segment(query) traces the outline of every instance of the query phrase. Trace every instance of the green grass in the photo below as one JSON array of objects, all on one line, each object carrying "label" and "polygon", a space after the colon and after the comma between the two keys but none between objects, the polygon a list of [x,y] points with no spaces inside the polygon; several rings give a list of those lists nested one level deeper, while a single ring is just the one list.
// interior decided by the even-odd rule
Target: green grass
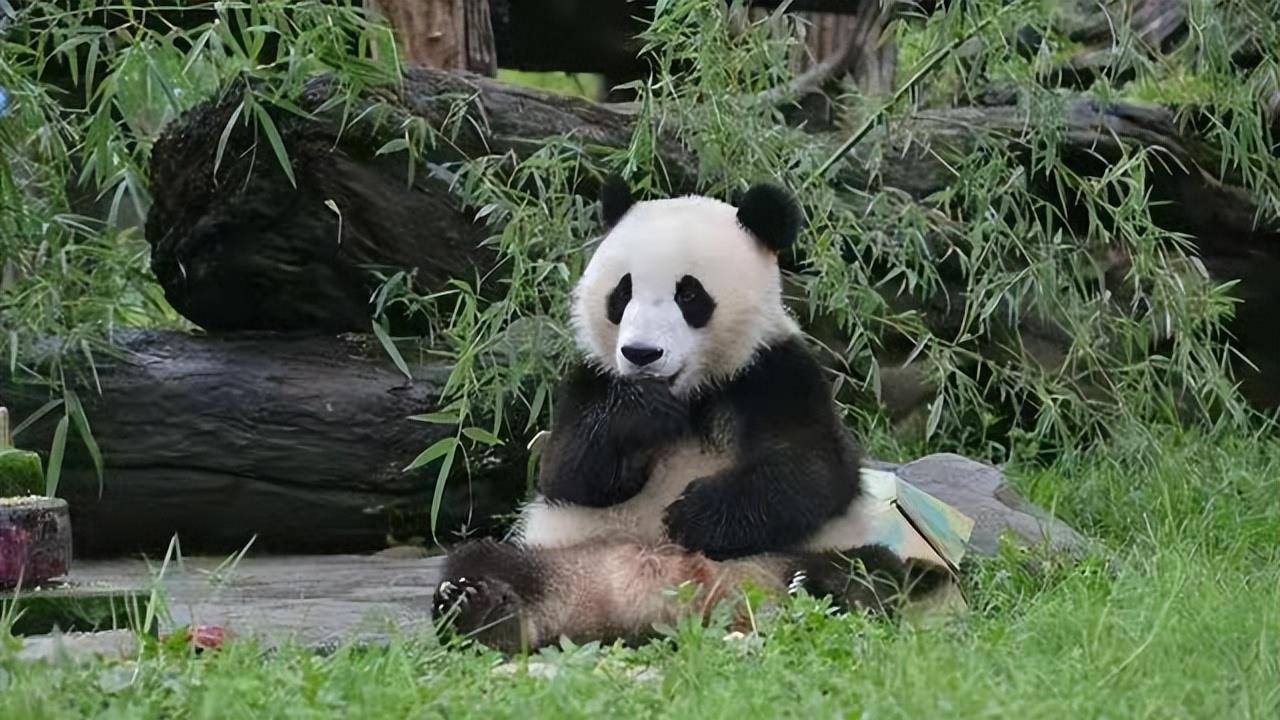
[{"label": "green grass", "polygon": [[598,74],[557,72],[534,72],[505,69],[499,69],[496,76],[500,81],[567,95],[577,96],[592,100],[599,100],[607,89],[603,77]]},{"label": "green grass", "polygon": [[267,654],[250,641],[233,641],[219,651],[198,656],[151,643],[137,661],[55,666],[17,662],[9,649],[0,650],[0,717],[315,717],[341,715],[381,717],[576,717],[651,715],[698,718],[765,716],[832,717],[1275,717],[1280,705],[1280,501],[1280,444],[1270,439],[1190,436],[1161,432],[1154,438],[1118,440],[1087,457],[1061,460],[1050,468],[1013,471],[1019,487],[1101,541],[1099,550],[1077,563],[1012,550],[970,567],[967,582],[973,613],[951,626],[923,628],[827,615],[818,601],[801,597],[760,623],[760,635],[729,643],[721,629],[680,628],[674,637],[636,650],[589,647],[547,652],[497,670],[504,658],[475,648],[442,648],[430,637],[398,639],[383,649],[343,648],[328,656],[290,647]]}]

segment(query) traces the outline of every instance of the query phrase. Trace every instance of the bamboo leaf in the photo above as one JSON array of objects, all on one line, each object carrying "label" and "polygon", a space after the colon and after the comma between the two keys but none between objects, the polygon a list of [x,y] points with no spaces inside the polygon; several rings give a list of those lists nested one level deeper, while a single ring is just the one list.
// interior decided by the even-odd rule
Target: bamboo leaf
[{"label": "bamboo leaf", "polygon": [[372,326],[375,335],[384,349],[391,358],[396,367],[403,373],[406,378],[411,380],[412,376],[403,358],[386,331],[379,322],[375,321]]},{"label": "bamboo leaf", "polygon": [[931,404],[930,411],[925,431],[925,438],[928,439],[933,436],[940,422],[944,405],[944,395],[939,394]]},{"label": "bamboo leaf", "polygon": [[408,148],[408,140],[402,137],[397,137],[388,141],[379,148],[374,154],[379,156],[404,150]]},{"label": "bamboo leaf", "polygon": [[215,160],[213,168],[213,175],[216,177],[219,168],[231,133],[245,106],[245,102],[241,101],[232,113],[224,127],[220,135],[217,147],[215,153]]},{"label": "bamboo leaf", "polygon": [[453,441],[444,457],[437,475],[430,512],[430,526],[433,538],[435,538],[438,521],[438,515],[446,482],[456,455],[458,444],[455,438],[447,438]]},{"label": "bamboo leaf", "polygon": [[436,424],[455,425],[460,421],[460,417],[456,414],[445,411],[411,416],[408,419],[412,421]]},{"label": "bamboo leaf", "polygon": [[450,452],[457,445],[458,441],[456,437],[450,436],[439,440],[420,453],[412,462],[403,469],[404,473],[424,466],[436,460]]},{"label": "bamboo leaf", "polygon": [[255,104],[254,109],[263,130],[282,169],[289,180],[291,186],[296,187],[296,182],[286,148],[275,124],[266,108],[260,104]]},{"label": "bamboo leaf", "polygon": [[93,462],[98,483],[98,494],[100,499],[103,491],[103,459],[99,448],[93,435],[84,409],[76,394],[70,390],[66,391],[68,413],[73,421],[77,432],[90,455]]},{"label": "bamboo leaf", "polygon": [[477,442],[490,446],[497,446],[503,444],[502,440],[492,433],[486,430],[476,427],[467,427],[462,430],[463,435]]},{"label": "bamboo leaf", "polygon": [[536,391],[530,406],[530,410],[525,430],[531,429],[538,420],[544,403],[547,397],[547,383],[540,383]]},{"label": "bamboo leaf", "polygon": [[46,496],[51,498],[55,496],[59,482],[66,445],[66,439],[70,417],[64,413],[56,428],[50,452],[49,461],[46,473]]},{"label": "bamboo leaf", "polygon": [[12,434],[15,438],[25,429],[37,422],[52,410],[63,404],[63,399],[51,399],[31,414],[13,430]]}]

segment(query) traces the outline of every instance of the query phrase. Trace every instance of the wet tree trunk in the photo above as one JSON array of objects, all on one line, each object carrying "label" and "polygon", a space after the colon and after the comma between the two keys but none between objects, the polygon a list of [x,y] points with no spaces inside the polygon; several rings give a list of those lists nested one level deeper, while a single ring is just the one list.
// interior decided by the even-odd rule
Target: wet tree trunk
[{"label": "wet tree trunk", "polygon": [[492,76],[496,73],[496,56],[489,0],[366,0],[366,7],[384,16],[393,27],[402,58],[407,62],[444,70],[464,70]]},{"label": "wet tree trunk", "polygon": [[789,119],[802,122],[809,128],[830,128],[835,121],[832,96],[840,91],[840,81],[848,78],[863,95],[881,95],[892,92],[897,60],[897,46],[886,32],[893,17],[892,11],[884,6],[870,4],[844,14],[810,12],[802,13],[801,40],[793,65],[795,77],[791,89],[800,110]]}]

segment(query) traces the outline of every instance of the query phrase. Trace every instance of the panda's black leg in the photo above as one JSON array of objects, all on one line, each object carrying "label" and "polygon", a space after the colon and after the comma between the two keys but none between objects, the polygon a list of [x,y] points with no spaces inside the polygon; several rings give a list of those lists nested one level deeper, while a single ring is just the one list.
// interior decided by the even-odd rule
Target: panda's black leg
[{"label": "panda's black leg", "polygon": [[798,556],[789,588],[793,591],[802,588],[811,595],[831,597],[834,603],[843,609],[861,609],[892,616],[905,601],[925,596],[948,580],[949,574],[945,568],[915,559],[903,560],[884,545],[868,545],[836,553],[814,553]]},{"label": "panda's black leg", "polygon": [[525,620],[527,611],[544,594],[536,556],[516,546],[491,540],[482,540],[458,546],[447,558],[444,573],[433,597],[433,615],[440,630],[472,638],[486,645],[507,651],[516,651],[524,648]]}]

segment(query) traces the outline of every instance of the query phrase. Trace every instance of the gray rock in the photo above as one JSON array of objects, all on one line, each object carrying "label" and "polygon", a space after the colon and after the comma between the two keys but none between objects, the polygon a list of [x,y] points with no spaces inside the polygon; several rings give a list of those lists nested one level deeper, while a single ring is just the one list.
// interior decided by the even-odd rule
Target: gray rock
[{"label": "gray rock", "polygon": [[990,556],[997,552],[1001,535],[1007,532],[1022,545],[1047,545],[1051,550],[1080,552],[1089,544],[1086,538],[1042,509],[1022,497],[1006,483],[1002,474],[998,469],[956,454],[942,453],[927,456],[892,469],[903,479],[922,490],[953,506],[976,522],[969,542],[972,552]]}]

